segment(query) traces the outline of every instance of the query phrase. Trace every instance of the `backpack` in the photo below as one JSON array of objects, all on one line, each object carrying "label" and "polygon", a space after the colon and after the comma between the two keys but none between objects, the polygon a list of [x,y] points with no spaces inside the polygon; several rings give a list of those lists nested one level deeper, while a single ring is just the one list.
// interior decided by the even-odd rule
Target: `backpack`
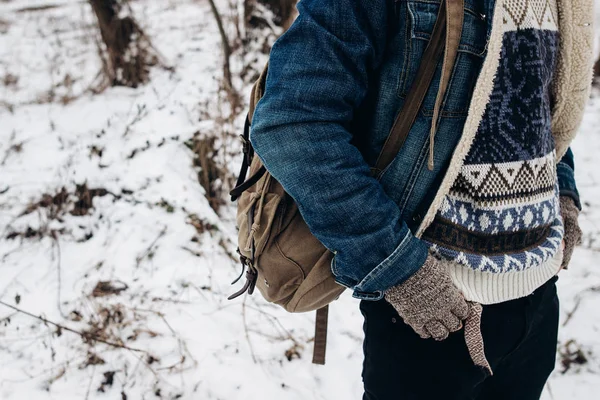
[{"label": "backpack", "polygon": [[[242,273],[232,284],[240,280],[246,270],[246,281],[242,288],[227,299],[233,299],[245,293],[252,294],[256,287],[267,301],[280,305],[288,312],[305,312],[317,310],[313,363],[324,364],[325,356],[328,310],[328,304],[338,298],[345,288],[336,282],[330,267],[333,255],[310,231],[302,217],[294,200],[272,176],[254,153],[249,137],[254,110],[265,91],[268,68],[268,62],[251,90],[249,109],[242,137],[243,160],[236,185],[230,192],[232,202],[237,200],[238,252],[242,266]],[[462,20],[454,22],[444,17],[438,17],[428,45],[422,58],[419,70],[403,106],[397,116],[375,165],[371,170],[372,175],[378,179],[397,154],[407,137],[434,76],[438,58],[444,53],[441,80],[438,96],[439,104],[447,86],[457,52]],[[460,0],[441,3],[440,16],[455,4],[464,5]],[[452,39],[446,40],[448,50],[444,52],[444,35]],[[245,180],[249,169],[250,177]]]}]

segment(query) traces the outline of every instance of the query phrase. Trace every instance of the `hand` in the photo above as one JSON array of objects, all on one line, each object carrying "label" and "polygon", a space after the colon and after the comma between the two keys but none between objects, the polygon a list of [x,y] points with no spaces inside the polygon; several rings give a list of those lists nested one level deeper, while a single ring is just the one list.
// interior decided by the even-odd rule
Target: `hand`
[{"label": "hand", "polygon": [[564,246],[563,255],[563,259],[561,269],[567,269],[575,247],[581,243],[582,232],[579,226],[578,221],[579,210],[576,205],[574,200],[568,196],[560,196],[560,210],[563,221],[564,229],[564,237],[563,242]]},{"label": "hand", "polygon": [[422,338],[433,338],[437,340],[445,340],[449,334],[462,328],[462,321],[469,316],[469,307],[461,292],[455,287],[447,271],[447,262],[436,258],[430,254],[421,268],[403,283],[387,290],[384,297],[395,309],[403,320]]}]

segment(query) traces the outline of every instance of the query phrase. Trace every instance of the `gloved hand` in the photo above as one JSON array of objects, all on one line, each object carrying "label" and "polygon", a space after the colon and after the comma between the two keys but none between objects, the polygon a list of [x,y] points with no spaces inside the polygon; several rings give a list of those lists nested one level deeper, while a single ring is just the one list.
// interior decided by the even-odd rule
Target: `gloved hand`
[{"label": "gloved hand", "polygon": [[422,338],[427,338],[431,337],[437,340],[447,339],[449,333],[459,330],[463,326],[462,321],[468,317],[470,308],[462,294],[453,284],[445,262],[429,254],[423,266],[414,274],[401,284],[388,289],[385,294],[385,298],[395,309],[405,322]]},{"label": "gloved hand", "polygon": [[563,259],[561,268],[567,269],[570,260],[575,247],[581,244],[582,231],[579,226],[578,221],[579,210],[576,205],[575,201],[570,196],[560,196],[560,210],[564,226],[564,242]]}]

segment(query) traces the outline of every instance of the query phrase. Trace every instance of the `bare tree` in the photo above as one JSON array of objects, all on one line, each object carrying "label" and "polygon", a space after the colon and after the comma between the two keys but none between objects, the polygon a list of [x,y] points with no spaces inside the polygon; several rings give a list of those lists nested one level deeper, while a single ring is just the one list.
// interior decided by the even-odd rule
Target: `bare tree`
[{"label": "bare tree", "polygon": [[225,31],[223,21],[214,1],[215,0],[209,0],[209,3],[217,24],[221,38],[224,57],[224,80],[226,88],[228,92],[233,90],[232,77],[231,78],[230,59],[232,54],[232,50],[230,44],[228,36]]},{"label": "bare tree", "polygon": [[[125,0],[88,0],[97,18],[103,43],[106,48],[100,50],[104,68],[104,72],[109,84],[113,86],[120,86],[135,87],[148,81],[150,67],[158,63],[158,54],[145,34],[132,15],[131,9],[126,6]],[[122,16],[124,11],[128,11],[128,15]]]}]

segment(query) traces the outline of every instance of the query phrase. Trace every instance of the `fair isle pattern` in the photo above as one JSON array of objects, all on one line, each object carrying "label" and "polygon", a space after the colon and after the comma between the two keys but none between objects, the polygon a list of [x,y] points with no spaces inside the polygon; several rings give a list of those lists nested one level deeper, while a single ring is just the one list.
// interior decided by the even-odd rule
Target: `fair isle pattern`
[{"label": "fair isle pattern", "polygon": [[487,255],[473,254],[446,248],[433,243],[430,248],[433,253],[443,257],[452,259],[457,263],[478,271],[496,273],[506,273],[526,270],[532,268],[538,267],[553,258],[559,249],[564,235],[562,221],[559,215],[552,224],[549,235],[541,244],[530,250],[508,254]]},{"label": "fair isle pattern", "polygon": [[455,182],[448,195],[451,199],[474,203],[477,207],[496,208],[504,206],[515,206],[521,204],[534,204],[551,199],[555,195],[554,188],[556,181],[556,172],[555,153],[553,152],[545,156],[531,160],[515,161],[500,163],[478,164],[467,164],[463,166]]},{"label": "fair isle pattern", "polygon": [[546,0],[504,0],[503,5],[504,10],[503,15],[503,21],[506,31],[515,31],[521,29],[533,29],[552,30],[556,31],[558,26],[558,15],[556,1]]},{"label": "fair isle pattern", "polygon": [[499,207],[491,208],[480,208],[469,202],[465,202],[447,197],[440,208],[439,216],[444,219],[465,227],[469,230],[493,235],[506,232],[513,232],[522,227],[529,229],[533,229],[544,226],[549,226],[556,216],[556,211],[559,207],[557,198],[554,194],[551,199],[533,204],[521,205],[508,208]]},{"label": "fair isle pattern", "polygon": [[458,174],[431,224],[423,234],[423,239],[429,243],[433,252],[475,272],[497,275],[542,268],[558,255],[564,233],[559,211],[559,193],[556,172],[556,151],[551,129],[551,105],[550,90],[558,51],[557,8],[554,0],[505,0],[502,5],[502,16],[504,31],[500,60],[489,101],[471,147]]},{"label": "fair isle pattern", "polygon": [[500,62],[490,99],[470,150],[464,162],[469,165],[478,164],[503,163],[514,161],[529,160],[546,156],[555,151],[555,145],[551,130],[551,106],[550,91],[558,46],[558,32],[542,30],[527,29],[516,31],[509,31],[504,34],[503,45]]}]

